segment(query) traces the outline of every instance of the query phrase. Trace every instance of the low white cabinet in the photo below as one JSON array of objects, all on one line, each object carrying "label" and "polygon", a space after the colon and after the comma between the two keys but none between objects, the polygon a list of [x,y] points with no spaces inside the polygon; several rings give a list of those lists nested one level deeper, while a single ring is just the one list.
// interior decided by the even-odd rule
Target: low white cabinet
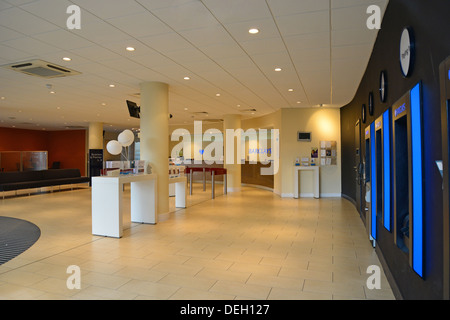
[{"label": "low white cabinet", "polygon": [[138,223],[157,224],[156,188],[157,180],[156,174],[141,174],[137,175],[126,175],[115,177],[110,176],[92,177],[92,234],[96,235],[120,238],[123,234],[123,184],[130,183],[131,187],[130,195],[131,199],[131,221]]},{"label": "low white cabinet", "polygon": [[319,170],[319,166],[295,166],[294,169],[294,198],[299,198],[299,173],[302,171],[312,171],[313,173],[313,190],[314,198],[319,198],[320,196],[320,183]]}]

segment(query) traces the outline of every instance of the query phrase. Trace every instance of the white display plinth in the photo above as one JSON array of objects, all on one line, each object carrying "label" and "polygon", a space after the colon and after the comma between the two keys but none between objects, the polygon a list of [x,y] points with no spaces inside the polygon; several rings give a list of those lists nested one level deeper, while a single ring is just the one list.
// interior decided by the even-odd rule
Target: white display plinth
[{"label": "white display plinth", "polygon": [[157,224],[156,199],[156,189],[157,178],[156,174],[140,174],[138,175],[127,175],[115,177],[108,176],[92,177],[92,233],[96,235],[120,238],[123,233],[123,184],[130,183],[131,187],[130,195],[131,199],[131,221],[138,223]]},{"label": "white display plinth", "polygon": [[177,177],[169,178],[169,186],[174,185],[175,189],[175,206],[178,208],[186,208],[186,204],[187,194],[186,189],[187,181],[187,177],[185,176],[180,176],[182,177]]},{"label": "white display plinth", "polygon": [[313,171],[313,188],[314,198],[319,198],[320,196],[320,183],[319,170],[319,166],[295,166],[294,169],[294,198],[299,198],[299,172],[302,171]]}]

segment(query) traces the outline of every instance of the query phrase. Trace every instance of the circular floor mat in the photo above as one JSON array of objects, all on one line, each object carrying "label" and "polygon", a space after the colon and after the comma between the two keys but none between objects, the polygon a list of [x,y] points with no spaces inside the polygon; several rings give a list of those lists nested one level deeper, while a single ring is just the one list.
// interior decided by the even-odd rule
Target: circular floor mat
[{"label": "circular floor mat", "polygon": [[0,265],[1,265],[18,256],[29,248],[39,239],[41,232],[39,228],[31,222],[19,219],[7,217],[0,217]]}]

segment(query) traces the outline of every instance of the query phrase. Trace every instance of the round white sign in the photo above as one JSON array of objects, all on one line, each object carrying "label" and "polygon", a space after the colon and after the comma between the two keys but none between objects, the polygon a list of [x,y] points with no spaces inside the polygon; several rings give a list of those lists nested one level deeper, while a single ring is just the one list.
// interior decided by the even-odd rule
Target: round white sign
[{"label": "round white sign", "polygon": [[402,71],[402,72],[405,77],[409,75],[411,67],[412,59],[412,49],[413,51],[412,44],[412,39],[409,28],[405,28],[402,33],[400,43],[400,63]]}]

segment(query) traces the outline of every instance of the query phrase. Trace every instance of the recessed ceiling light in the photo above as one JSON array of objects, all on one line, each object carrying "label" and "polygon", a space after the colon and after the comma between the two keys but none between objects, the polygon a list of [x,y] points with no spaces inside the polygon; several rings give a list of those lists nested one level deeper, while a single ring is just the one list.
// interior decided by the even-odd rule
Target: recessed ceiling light
[{"label": "recessed ceiling light", "polygon": [[55,94],[55,92],[54,91],[50,91],[50,94]]},{"label": "recessed ceiling light", "polygon": [[114,84],[110,84],[109,87],[114,88],[116,86]]},{"label": "recessed ceiling light", "polygon": [[295,91],[291,88],[287,90],[290,92],[291,92]]},{"label": "recessed ceiling light", "polygon": [[300,104],[301,104],[301,101],[298,101],[295,103]]},{"label": "recessed ceiling light", "polygon": [[219,93],[217,93],[216,96],[218,97],[222,94]]},{"label": "recessed ceiling light", "polygon": [[186,76],[185,78],[184,76],[184,80],[190,80],[190,77]]},{"label": "recessed ceiling light", "polygon": [[241,107],[240,103],[239,105],[238,103],[237,107]]},{"label": "recessed ceiling light", "polygon": [[249,29],[249,31],[250,34],[255,34],[259,33],[259,30],[256,28],[253,28]]},{"label": "recessed ceiling light", "polygon": [[102,106],[106,106],[106,103],[102,102],[104,103],[101,103]]},{"label": "recessed ceiling light", "polygon": [[73,60],[69,57],[64,57],[63,60],[66,61],[70,61]]},{"label": "recessed ceiling light", "polygon": [[126,48],[126,50],[131,52],[136,50],[134,49],[136,48],[130,46]]},{"label": "recessed ceiling light", "polygon": [[187,107],[183,109],[186,111],[189,109]]},{"label": "recessed ceiling light", "polygon": [[274,69],[274,70],[278,72],[282,70],[282,69],[278,67]]}]

